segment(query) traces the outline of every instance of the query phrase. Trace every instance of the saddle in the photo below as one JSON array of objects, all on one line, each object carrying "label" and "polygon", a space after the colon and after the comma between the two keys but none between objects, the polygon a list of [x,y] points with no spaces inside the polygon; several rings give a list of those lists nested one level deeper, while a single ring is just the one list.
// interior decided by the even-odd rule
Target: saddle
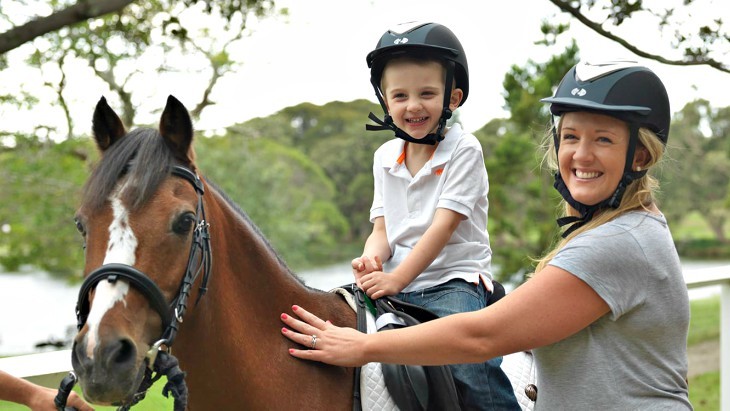
[{"label": "saddle", "polygon": [[[430,366],[387,364],[381,364],[385,384],[394,401],[402,411],[453,410],[461,409],[457,390],[449,367],[445,365],[441,366]],[[407,303],[390,296],[386,296],[375,301],[376,315],[376,327],[378,331],[406,327],[416,325],[439,317],[425,308]]]},{"label": "saddle", "polygon": [[[381,367],[386,388],[400,410],[405,411],[456,410],[461,409],[459,396],[450,369],[447,365],[433,366],[390,364],[383,363]],[[366,310],[370,311],[376,319],[376,327],[378,331],[406,327],[429,321],[438,318],[436,314],[425,308],[405,302],[391,296],[383,297],[374,301],[369,299],[365,293],[354,284],[343,287],[354,295],[357,309],[357,322],[359,331],[367,333]],[[354,410],[359,410],[361,406],[359,387],[360,371],[359,367],[355,372]],[[490,295],[487,305],[494,303],[506,294],[504,289],[498,282],[494,282],[494,292]]]}]

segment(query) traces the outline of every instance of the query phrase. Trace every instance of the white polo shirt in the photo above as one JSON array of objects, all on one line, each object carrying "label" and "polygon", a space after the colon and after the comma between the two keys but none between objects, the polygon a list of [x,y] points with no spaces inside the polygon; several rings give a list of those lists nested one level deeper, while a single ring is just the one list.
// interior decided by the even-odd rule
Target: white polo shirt
[{"label": "white polo shirt", "polygon": [[[411,176],[405,164],[405,141],[397,138],[386,142],[375,152],[373,165],[374,183],[374,198],[370,213],[370,221],[383,215],[392,256],[390,260],[384,263],[384,270],[389,273],[403,261],[429,227],[437,208],[451,209],[464,217],[454,232],[451,238],[429,267],[408,285],[402,292],[411,292],[431,287],[458,278],[477,283],[481,274],[491,281],[491,253],[487,230],[488,194],[488,179],[480,143],[472,134],[465,133],[457,123],[447,131],[443,141],[439,143],[432,157],[415,176]],[[491,282],[486,286],[491,289]]]}]

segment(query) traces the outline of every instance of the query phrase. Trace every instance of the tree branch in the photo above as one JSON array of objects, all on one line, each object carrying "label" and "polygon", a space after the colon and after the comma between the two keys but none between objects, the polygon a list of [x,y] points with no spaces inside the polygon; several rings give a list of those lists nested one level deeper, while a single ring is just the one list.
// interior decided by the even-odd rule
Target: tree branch
[{"label": "tree branch", "polygon": [[92,18],[98,17],[122,9],[135,0],[79,0],[76,4],[45,17],[38,18],[27,23],[9,30],[0,34],[0,55],[4,54],[11,50],[20,46],[25,43],[30,41],[37,37],[86,20]]},{"label": "tree branch", "polygon": [[638,48],[622,38],[604,29],[601,24],[594,22],[583,15],[578,7],[572,7],[569,0],[548,0],[563,11],[571,15],[583,24],[598,34],[621,45],[628,50],[638,56],[657,61],[664,64],[682,66],[693,66],[706,65],[726,73],[730,73],[730,68],[718,61],[706,56],[697,56],[695,60],[671,60],[658,55],[647,52]]}]

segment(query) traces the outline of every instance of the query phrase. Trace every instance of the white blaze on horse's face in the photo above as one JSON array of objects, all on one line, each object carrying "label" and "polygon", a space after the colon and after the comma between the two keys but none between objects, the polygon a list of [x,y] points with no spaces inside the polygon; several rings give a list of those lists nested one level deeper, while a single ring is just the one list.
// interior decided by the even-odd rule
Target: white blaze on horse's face
[{"label": "white blaze on horse's face", "polygon": [[[135,235],[130,226],[128,212],[121,200],[121,193],[125,190],[123,185],[110,196],[113,214],[113,220],[109,227],[109,237],[107,250],[103,264],[116,263],[125,264],[131,266],[135,263],[135,253],[138,243]],[[129,289],[129,283],[124,280],[118,280],[112,283],[108,281],[101,281],[97,284],[92,306],[87,319],[88,328],[87,339],[87,356],[93,360],[93,350],[99,340],[99,326],[105,313],[113,307],[117,302],[121,301],[126,305],[125,297]]]}]

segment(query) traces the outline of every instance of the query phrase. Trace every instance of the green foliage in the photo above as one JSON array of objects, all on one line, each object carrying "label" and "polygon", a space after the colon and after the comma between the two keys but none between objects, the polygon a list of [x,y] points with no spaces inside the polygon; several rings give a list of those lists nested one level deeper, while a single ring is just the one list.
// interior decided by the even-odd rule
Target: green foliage
[{"label": "green foliage", "polygon": [[364,126],[369,112],[380,113],[381,109],[378,105],[366,100],[358,100],[347,103],[339,102],[331,102],[322,106],[305,103],[285,109],[273,116],[263,119],[256,119],[234,127],[235,132],[254,138],[263,138],[272,139],[295,148],[306,154],[311,159],[315,160],[334,184],[336,194],[334,201],[341,213],[347,217],[351,229],[346,238],[355,241],[364,242],[372,227],[369,221],[369,211],[372,201],[373,182],[372,177],[372,164],[373,154],[377,147],[389,139],[390,135],[384,132],[366,132]]},{"label": "green foliage", "polygon": [[565,72],[577,62],[577,47],[573,44],[561,54],[553,57],[546,63],[528,62],[524,67],[512,66],[503,83],[505,103],[511,114],[510,119],[495,119],[474,133],[484,147],[485,163],[489,176],[490,188],[489,199],[490,203],[488,228],[498,280],[520,282],[532,271],[533,259],[540,257],[551,244],[556,234],[555,214],[551,204],[558,204],[560,198],[552,188],[552,178],[540,169],[542,155],[541,145],[549,118],[546,105],[540,102],[541,98],[552,95],[553,87],[558,84]]},{"label": "green foliage", "polygon": [[233,201],[243,209],[290,265],[300,267],[333,262],[333,258],[337,257],[338,244],[349,231],[349,223],[334,203],[335,190],[333,184],[318,165],[299,151],[269,139],[247,137],[231,133],[227,136],[199,140],[196,144],[199,165],[205,176],[219,185]]},{"label": "green foliage", "polygon": [[702,218],[711,232],[714,239],[726,246],[730,240],[727,236],[725,228],[730,221],[730,208],[726,206],[730,193],[730,153],[727,148],[730,131],[730,110],[715,110],[703,99],[688,104],[673,117],[665,162],[659,173],[662,186],[660,198],[662,211],[672,220],[680,222],[686,219],[691,213]]},{"label": "green foliage", "polygon": [[[255,119],[229,128],[226,135],[196,140],[197,160],[206,177],[220,186],[245,211],[292,267],[299,268],[327,264],[351,258],[370,232],[369,211],[372,200],[372,156],[377,147],[391,137],[387,132],[365,132],[368,111],[380,113],[379,106],[365,99],[351,102],[334,102],[321,106],[306,103],[288,108],[269,117]],[[575,49],[568,48],[563,58],[555,57],[545,64],[528,63],[526,68],[516,68],[506,76],[506,102],[514,114],[513,118],[493,120],[474,133],[482,144],[490,183],[489,233],[494,251],[494,263],[498,280],[519,282],[533,269],[533,259],[541,256],[556,239],[557,229],[555,222],[560,197],[552,187],[552,177],[539,167],[543,151],[539,145],[546,132],[546,118],[534,114],[545,108],[528,90],[540,89],[543,96],[551,93],[543,85],[559,81],[559,72],[575,58]],[[81,272],[80,240],[71,221],[79,192],[89,172],[87,156],[97,155],[89,140],[69,140],[59,144],[25,136],[13,136],[0,151],[0,168],[10,177],[0,180],[0,198],[5,206],[0,210],[0,227],[7,223],[11,234],[0,232],[0,262],[7,270],[29,263],[59,273]],[[704,102],[695,102],[678,114],[673,125],[667,164],[658,175],[663,185],[661,208],[670,220],[680,251],[686,238],[698,239],[712,237],[723,247],[714,230],[728,210],[728,157],[727,129],[730,124],[730,109],[713,109]],[[554,76],[550,82],[539,77]]]},{"label": "green foliage", "polygon": [[16,145],[12,148],[5,148],[0,154],[0,168],[6,177],[0,180],[0,224],[0,264],[7,270],[17,270],[21,265],[31,264],[54,273],[69,274],[74,271],[79,275],[83,256],[82,243],[73,223],[73,218],[83,182],[87,173],[86,160],[93,151],[87,141],[70,139],[58,144],[38,141],[32,137],[15,136]]}]

